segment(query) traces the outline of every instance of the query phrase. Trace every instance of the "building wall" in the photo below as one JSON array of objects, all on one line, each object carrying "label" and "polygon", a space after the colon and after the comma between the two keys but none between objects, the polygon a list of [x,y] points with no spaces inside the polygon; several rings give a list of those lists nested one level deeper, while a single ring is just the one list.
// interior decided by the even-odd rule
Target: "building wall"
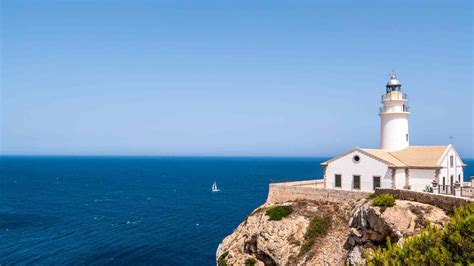
[{"label": "building wall", "polygon": [[396,169],[395,180],[395,189],[404,189],[406,185],[406,180],[405,169]]},{"label": "building wall", "polygon": [[421,192],[425,189],[427,185],[431,185],[431,184],[435,177],[435,169],[410,169],[409,172],[409,180],[410,190],[415,191]]},{"label": "building wall", "polygon": [[381,187],[386,188],[392,188],[392,171],[391,169],[387,169],[385,176],[383,176]]},{"label": "building wall", "polygon": [[[364,154],[358,151],[354,151],[329,163],[326,167],[326,172],[325,176],[326,182],[326,188],[333,189],[351,190],[360,191],[353,188],[353,175],[361,175],[361,191],[373,192],[373,176],[381,176],[381,185],[384,187],[391,188],[391,171],[385,163]],[[335,188],[335,174],[341,174],[342,188]],[[358,154],[360,160],[357,164],[353,159]]]},{"label": "building wall", "polygon": [[[463,166],[462,168],[463,163],[461,159],[458,155],[454,148],[455,147],[451,147],[445,156],[440,162],[440,165],[443,167],[440,171],[439,178],[439,183],[443,185],[443,177],[445,177],[445,184],[448,185],[453,185],[455,184],[451,184],[451,174],[453,177],[453,183],[460,179],[460,182],[463,182],[464,175],[463,172]],[[453,156],[454,160],[453,161],[454,163],[451,167],[450,160],[450,156]]]}]

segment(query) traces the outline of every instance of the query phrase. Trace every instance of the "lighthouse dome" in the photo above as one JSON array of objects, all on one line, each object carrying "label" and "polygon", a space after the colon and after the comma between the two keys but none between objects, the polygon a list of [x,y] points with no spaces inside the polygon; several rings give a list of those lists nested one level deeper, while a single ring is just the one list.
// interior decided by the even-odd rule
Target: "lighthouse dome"
[{"label": "lighthouse dome", "polygon": [[389,87],[396,86],[401,86],[401,84],[399,80],[397,78],[395,74],[396,73],[392,73],[390,77],[390,80],[388,81],[386,86],[388,87],[391,86]]}]

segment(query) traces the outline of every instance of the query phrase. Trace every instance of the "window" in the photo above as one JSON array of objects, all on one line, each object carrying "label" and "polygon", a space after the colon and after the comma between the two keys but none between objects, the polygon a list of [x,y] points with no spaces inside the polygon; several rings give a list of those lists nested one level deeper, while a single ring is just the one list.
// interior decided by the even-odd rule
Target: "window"
[{"label": "window", "polygon": [[353,157],[353,161],[356,163],[358,163],[360,161],[360,157],[357,155],[356,155]]},{"label": "window", "polygon": [[454,165],[454,156],[451,155],[450,158],[450,167],[453,167]]},{"label": "window", "polygon": [[374,176],[373,179],[373,189],[381,187],[381,177],[379,176]]},{"label": "window", "polygon": [[409,136],[410,135],[406,134],[406,139],[407,143],[409,140]]},{"label": "window", "polygon": [[458,177],[458,181],[461,182],[461,175],[459,173]]},{"label": "window", "polygon": [[443,180],[442,185],[445,186],[446,177],[443,177]]},{"label": "window", "polygon": [[453,185],[454,183],[454,177],[452,174],[450,177],[450,185]]},{"label": "window", "polygon": [[335,176],[335,187],[340,188],[342,187],[341,180],[341,175],[337,174]]},{"label": "window", "polygon": [[354,175],[353,178],[353,189],[360,189],[360,175]]}]

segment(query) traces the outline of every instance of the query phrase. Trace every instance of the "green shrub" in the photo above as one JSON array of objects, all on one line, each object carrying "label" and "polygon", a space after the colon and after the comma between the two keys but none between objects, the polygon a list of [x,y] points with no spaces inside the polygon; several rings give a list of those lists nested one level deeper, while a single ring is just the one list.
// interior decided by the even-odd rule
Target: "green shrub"
[{"label": "green shrub", "polygon": [[327,234],[330,228],[331,221],[329,217],[324,217],[316,216],[312,218],[304,236],[304,242],[300,250],[300,255],[304,254],[308,251],[309,251],[312,246],[318,237],[323,236]]},{"label": "green shrub", "polygon": [[266,213],[269,217],[269,220],[273,221],[277,221],[281,220],[285,217],[289,216],[293,211],[293,210],[292,206],[276,206],[267,210]]},{"label": "green shrub", "polygon": [[454,215],[444,230],[438,228],[427,224],[426,228],[419,234],[405,240],[402,247],[396,245],[392,245],[388,239],[386,248],[379,248],[371,254],[366,254],[368,265],[451,265],[455,264],[470,265],[474,262],[474,202],[456,210]]},{"label": "green shrub", "polygon": [[393,195],[389,194],[380,194],[373,198],[372,202],[374,206],[382,207],[380,208],[381,212],[384,212],[387,207],[391,207],[395,206],[395,199]]},{"label": "green shrub", "polygon": [[227,266],[227,262],[226,258],[229,253],[228,251],[224,252],[218,259],[218,266]]},{"label": "green shrub", "polygon": [[462,264],[469,264],[474,263],[474,203],[471,203],[463,207],[455,209],[454,215],[451,219],[446,228],[444,240],[445,240],[446,246],[452,255],[454,261],[462,262]]},{"label": "green shrub", "polygon": [[253,258],[248,258],[247,260],[246,258],[245,265],[248,266],[253,266],[255,265],[257,261]]},{"label": "green shrub", "polygon": [[424,189],[423,188],[423,192],[433,193],[433,187],[429,186],[431,185],[426,185]]}]

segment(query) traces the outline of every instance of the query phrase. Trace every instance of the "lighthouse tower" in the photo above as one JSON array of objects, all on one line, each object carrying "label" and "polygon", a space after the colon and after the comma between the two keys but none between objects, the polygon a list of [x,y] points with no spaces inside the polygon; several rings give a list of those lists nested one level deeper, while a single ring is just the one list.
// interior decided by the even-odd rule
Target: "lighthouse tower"
[{"label": "lighthouse tower", "polygon": [[386,86],[386,93],[382,95],[381,101],[382,103],[379,114],[381,118],[380,147],[381,149],[389,151],[395,151],[404,149],[409,146],[409,135],[408,118],[410,114],[408,104],[407,95],[402,92],[401,84],[393,71]]}]

